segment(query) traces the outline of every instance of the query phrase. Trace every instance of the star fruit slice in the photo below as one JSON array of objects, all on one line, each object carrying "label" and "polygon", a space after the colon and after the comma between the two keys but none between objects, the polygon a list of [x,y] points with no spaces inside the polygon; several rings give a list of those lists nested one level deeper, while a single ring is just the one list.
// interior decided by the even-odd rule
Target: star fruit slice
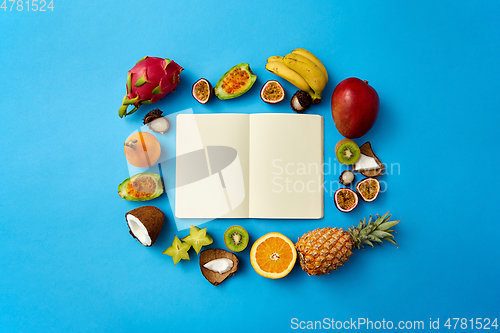
[{"label": "star fruit slice", "polygon": [[206,233],[207,229],[208,228],[201,229],[195,226],[191,226],[190,229],[190,234],[182,239],[185,243],[192,245],[192,246],[198,255],[202,247],[213,243],[213,239],[210,235]]},{"label": "star fruit slice", "polygon": [[191,245],[186,243],[183,243],[176,235],[175,238],[171,246],[161,253],[168,255],[172,257],[174,262],[174,265],[178,263],[181,259],[190,260],[189,257],[188,251],[191,247]]}]

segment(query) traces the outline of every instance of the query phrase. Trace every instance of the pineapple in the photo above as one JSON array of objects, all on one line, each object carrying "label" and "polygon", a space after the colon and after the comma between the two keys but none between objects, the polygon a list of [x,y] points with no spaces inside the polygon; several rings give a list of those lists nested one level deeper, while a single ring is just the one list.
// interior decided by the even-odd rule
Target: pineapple
[{"label": "pineapple", "polygon": [[296,247],[301,267],[309,275],[317,275],[328,274],[333,270],[337,270],[338,266],[343,266],[344,262],[348,261],[354,247],[363,249],[365,244],[373,247],[373,244],[381,245],[382,241],[385,240],[397,245],[393,238],[392,232],[391,228],[401,221],[389,221],[391,216],[388,212],[380,218],[377,214],[377,219],[373,222],[371,215],[368,222],[364,219],[359,223],[358,227],[349,227],[347,232],[340,228],[319,228],[309,232],[300,237],[295,245]]}]

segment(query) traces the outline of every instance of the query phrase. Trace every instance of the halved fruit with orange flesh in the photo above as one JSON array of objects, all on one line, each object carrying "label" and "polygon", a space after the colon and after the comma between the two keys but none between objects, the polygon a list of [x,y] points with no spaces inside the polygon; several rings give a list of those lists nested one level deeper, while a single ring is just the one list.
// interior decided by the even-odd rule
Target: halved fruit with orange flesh
[{"label": "halved fruit with orange flesh", "polygon": [[380,192],[380,183],[377,179],[373,178],[365,178],[357,183],[356,186],[356,190],[364,201],[369,202],[371,202],[375,200]]},{"label": "halved fruit with orange flesh", "polygon": [[118,194],[123,198],[129,201],[145,201],[153,199],[161,195],[164,190],[162,181],[160,175],[153,173],[139,173],[127,179],[121,183],[118,187]]},{"label": "halved fruit with orange flesh", "polygon": [[214,90],[216,96],[221,100],[230,99],[240,96],[246,92],[251,88],[255,81],[257,77],[251,70],[248,63],[242,63],[233,67],[224,74],[218,81],[216,86]]},{"label": "halved fruit with orange flesh", "polygon": [[359,201],[358,196],[353,190],[346,188],[339,188],[334,194],[334,202],[337,208],[342,212],[349,212],[353,210],[357,207]]},{"label": "halved fruit with orange flesh", "polygon": [[273,279],[278,279],[285,276],[293,269],[297,256],[296,250],[293,242],[285,236],[277,232],[273,232],[265,235],[258,239],[252,246],[250,256],[252,265],[257,273],[265,277]]},{"label": "halved fruit with orange flesh", "polygon": [[266,82],[262,88],[260,93],[261,99],[265,102],[269,104],[275,104],[280,102],[284,100],[285,94],[285,93],[284,89],[278,81],[274,80],[270,80]]},{"label": "halved fruit with orange flesh", "polygon": [[196,101],[197,101],[202,104],[206,104],[210,99],[212,96],[213,90],[212,86],[209,81],[203,78],[201,78],[193,84],[192,90],[192,94]]}]

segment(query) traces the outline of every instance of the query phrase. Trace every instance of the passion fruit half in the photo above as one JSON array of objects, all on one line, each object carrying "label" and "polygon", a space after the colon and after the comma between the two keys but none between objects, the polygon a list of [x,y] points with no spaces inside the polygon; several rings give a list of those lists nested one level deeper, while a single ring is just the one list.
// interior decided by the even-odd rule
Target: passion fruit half
[{"label": "passion fruit half", "polygon": [[196,101],[197,101],[202,104],[206,104],[209,101],[213,94],[213,90],[212,86],[209,81],[203,78],[201,78],[193,84],[192,91],[192,95]]},{"label": "passion fruit half", "polygon": [[285,95],[285,91],[281,84],[278,81],[274,80],[268,80],[263,86],[260,93],[261,99],[265,102],[271,104],[275,104],[280,102],[284,100]]},{"label": "passion fruit half", "polygon": [[365,178],[357,183],[356,186],[356,190],[357,192],[365,202],[371,202],[375,200],[380,192],[380,183],[377,179],[373,178]]},{"label": "passion fruit half", "polygon": [[358,195],[353,190],[346,188],[342,188],[337,190],[334,194],[334,201],[337,208],[342,212],[350,212],[356,208],[359,202]]},{"label": "passion fruit half", "polygon": [[257,78],[253,73],[250,68],[248,63],[242,63],[232,67],[226,72],[219,80],[214,90],[215,94],[219,99],[223,100],[235,98],[240,96],[247,92],[253,85]]}]

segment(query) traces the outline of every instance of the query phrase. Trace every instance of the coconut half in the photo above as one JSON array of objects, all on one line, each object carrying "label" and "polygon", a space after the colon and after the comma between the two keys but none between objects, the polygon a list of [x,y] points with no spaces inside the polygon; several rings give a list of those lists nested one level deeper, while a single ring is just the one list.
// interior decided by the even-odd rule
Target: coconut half
[{"label": "coconut half", "polygon": [[[209,249],[201,252],[199,258],[199,262],[201,271],[203,275],[212,285],[216,286],[223,282],[226,279],[234,275],[238,269],[238,265],[239,261],[236,255],[230,252],[220,249]],[[215,264],[213,262],[219,259],[227,259],[231,261],[233,265],[230,269],[221,274],[204,266],[209,263]]]},{"label": "coconut half", "polygon": [[164,221],[164,215],[161,210],[153,206],[143,206],[127,212],[125,215],[129,229],[129,233],[143,245],[149,247],[154,244],[162,228]]},{"label": "coconut half", "polygon": [[215,259],[204,264],[203,267],[204,267],[214,272],[218,272],[219,274],[223,274],[229,271],[234,265],[233,261],[231,259],[225,258],[218,258],[220,259]]},{"label": "coconut half", "polygon": [[369,141],[364,143],[360,148],[361,155],[359,159],[353,166],[353,170],[360,173],[366,177],[371,177],[373,178],[378,177],[383,174],[384,170],[384,166],[377,156],[376,156],[374,152]]}]

